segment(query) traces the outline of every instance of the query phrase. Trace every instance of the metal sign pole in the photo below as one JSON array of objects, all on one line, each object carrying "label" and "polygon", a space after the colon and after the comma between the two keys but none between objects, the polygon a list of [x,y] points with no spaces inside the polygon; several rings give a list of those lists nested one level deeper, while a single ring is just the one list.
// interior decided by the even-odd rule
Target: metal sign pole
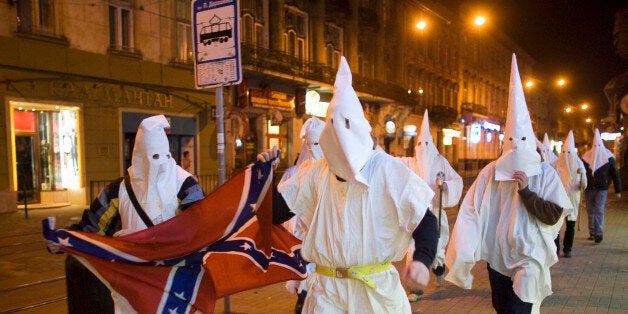
[{"label": "metal sign pole", "polygon": [[219,85],[216,89],[217,109],[217,149],[219,173],[219,185],[221,185],[226,181],[225,164],[224,149],[225,151],[224,132],[223,104],[223,87]]},{"label": "metal sign pole", "polygon": [[[238,0],[194,0],[191,5],[194,29],[195,79],[196,89],[216,87],[216,103],[217,115],[216,119],[218,168],[219,172],[219,185],[224,184],[226,180],[225,161],[225,146],[223,102],[223,86],[240,84],[242,80],[240,45],[240,38],[238,29],[240,12]],[[229,296],[225,296],[224,301],[224,313],[230,313],[230,307]]]},{"label": "metal sign pole", "polygon": [[[223,87],[219,85],[216,89],[216,99],[217,117],[216,121],[217,127],[217,147],[219,178],[219,185],[223,185],[226,180],[224,152],[225,148],[224,137],[223,98]],[[229,296],[224,296],[224,312],[228,314],[230,313],[230,300]]]}]

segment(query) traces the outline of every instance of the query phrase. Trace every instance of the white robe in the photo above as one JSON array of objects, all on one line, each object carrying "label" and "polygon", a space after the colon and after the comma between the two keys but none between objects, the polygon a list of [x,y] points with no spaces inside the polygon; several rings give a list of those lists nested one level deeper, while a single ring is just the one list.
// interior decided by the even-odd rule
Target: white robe
[{"label": "white robe", "polygon": [[[400,261],[405,255],[413,232],[422,219],[434,195],[426,183],[410,170],[400,161],[380,150],[375,150],[360,172],[370,187],[348,181],[342,182],[331,172],[324,158],[315,162],[305,171],[301,171],[279,186],[279,191],[293,212],[309,227],[302,249],[304,259],[325,267],[344,267],[363,266],[388,261]],[[335,278],[315,273],[308,276],[307,281],[308,296],[303,307],[304,313],[410,313],[411,309],[396,268],[392,267],[385,271],[370,276],[376,284],[376,288],[371,288],[361,281],[354,279]]]},{"label": "white robe", "polygon": [[[576,221],[578,217],[580,204],[582,195],[581,196],[580,183],[582,179],[583,186],[582,191],[587,187],[587,178],[584,165],[580,158],[575,158],[576,165],[575,165],[574,169],[567,169],[570,167],[562,167],[555,164],[556,166],[563,185],[572,204],[573,208],[573,213],[567,216],[567,220],[572,221]],[[582,169],[582,174],[577,173],[577,169]]]},{"label": "white robe", "polygon": [[492,269],[512,279],[514,292],[524,302],[539,304],[546,297],[552,293],[549,268],[558,261],[554,241],[561,227],[565,216],[574,211],[555,169],[547,163],[541,163],[541,173],[529,178],[529,189],[543,199],[554,203],[563,208],[562,218],[555,224],[550,226],[541,222],[527,211],[517,191],[518,187],[516,181],[495,181],[495,161],[483,169],[467,193],[461,205],[450,243],[446,255],[446,264],[451,268],[445,279],[465,289],[471,289],[473,278],[471,270],[476,262],[481,259],[487,261]]},{"label": "white robe", "polygon": [[[437,155],[430,164],[427,174],[426,182],[435,194],[430,206],[430,210],[438,219],[441,200],[440,199],[440,191],[436,183],[436,179],[439,172],[445,173],[444,182],[447,186],[447,190],[444,190],[442,194],[442,206],[440,222],[440,235],[436,255],[432,267],[435,268],[444,264],[445,252],[446,247],[449,241],[450,236],[448,219],[444,208],[452,207],[458,204],[463,190],[463,181],[461,177],[450,165],[446,158],[441,155]],[[400,159],[412,170],[418,175],[419,173],[419,164],[416,157],[401,157]],[[410,245],[410,255],[414,250],[414,246]]]}]

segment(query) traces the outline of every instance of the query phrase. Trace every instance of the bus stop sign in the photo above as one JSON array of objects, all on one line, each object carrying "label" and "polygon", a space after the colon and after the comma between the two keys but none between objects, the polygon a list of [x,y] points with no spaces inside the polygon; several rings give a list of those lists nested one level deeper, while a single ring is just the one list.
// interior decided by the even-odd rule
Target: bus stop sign
[{"label": "bus stop sign", "polygon": [[238,0],[195,0],[192,5],[192,14],[194,26],[193,33],[194,38],[195,82],[197,89],[238,84],[242,81],[240,42],[238,29],[239,19],[239,9]]}]

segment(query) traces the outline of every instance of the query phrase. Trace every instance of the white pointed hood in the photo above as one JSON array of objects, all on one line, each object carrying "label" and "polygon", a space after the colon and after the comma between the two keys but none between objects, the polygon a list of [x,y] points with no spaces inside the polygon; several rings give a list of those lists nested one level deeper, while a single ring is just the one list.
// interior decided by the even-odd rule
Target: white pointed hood
[{"label": "white pointed hood", "polygon": [[555,163],[557,161],[558,157],[553,151],[551,147],[551,143],[550,141],[547,133],[545,133],[544,136],[543,143],[542,143],[545,148],[545,156],[543,157],[543,161],[545,161],[551,164]]},{"label": "white pointed hood", "polygon": [[594,172],[608,162],[610,157],[614,157],[612,153],[605,147],[600,135],[599,131],[596,127],[595,134],[591,149],[584,153],[582,157],[583,160],[588,163],[593,172]]},{"label": "white pointed hood", "polygon": [[319,146],[320,135],[326,123],[316,117],[312,117],[305,121],[300,133],[300,137],[304,142],[304,144],[308,153],[307,156],[311,161],[315,161],[324,157],[323,152],[320,145]]},{"label": "white pointed hood", "polygon": [[330,169],[333,173],[344,180],[356,182],[368,187],[366,179],[359,172],[373,153],[373,141],[370,134],[371,126],[364,116],[363,110],[356,93],[352,86],[352,77],[350,69],[345,58],[341,57],[340,64],[334,86],[334,93],[327,111],[326,122],[320,136],[319,142]]},{"label": "white pointed hood", "polygon": [[503,151],[496,164],[495,180],[502,181],[512,180],[512,176],[515,171],[524,171],[528,177],[541,174],[540,157],[536,150],[536,137],[533,131],[531,122],[524,95],[515,54],[513,54],[512,60],[507,117],[503,142]]},{"label": "white pointed hood", "polygon": [[418,173],[421,178],[427,182],[431,181],[429,168],[439,154],[439,153],[434,143],[430,130],[428,111],[426,108],[424,115],[415,147],[416,160]]},{"label": "white pointed hood", "polygon": [[575,146],[575,142],[573,132],[570,130],[566,139],[562,147],[561,152],[556,163],[555,162],[556,168],[560,175],[561,181],[563,181],[563,186],[568,187],[572,175],[576,174],[580,164],[578,161],[578,157],[577,152]]},{"label": "white pointed hood", "polygon": [[177,172],[176,163],[169,150],[169,142],[164,129],[171,127],[163,114],[144,119],[140,124],[136,137],[132,156],[131,165],[128,169],[132,187],[139,203],[151,220],[158,221],[163,209],[178,208],[177,191]]}]

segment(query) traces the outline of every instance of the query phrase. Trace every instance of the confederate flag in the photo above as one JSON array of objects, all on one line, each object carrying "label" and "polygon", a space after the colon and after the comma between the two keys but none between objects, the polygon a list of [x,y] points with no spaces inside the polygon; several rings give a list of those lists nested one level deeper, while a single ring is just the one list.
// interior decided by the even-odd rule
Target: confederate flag
[{"label": "confederate flag", "polygon": [[305,265],[300,255],[301,242],[279,225],[272,225],[272,193],[266,193],[271,187],[273,172],[270,162],[253,164],[229,180],[214,192],[173,218],[150,228],[120,237],[105,237],[94,234],[60,229],[54,230],[54,217],[43,220],[44,237],[60,244],[63,250],[75,255],[111,289],[125,297],[138,313],[191,313],[197,311],[209,313],[213,312],[215,301],[222,297],[245,290],[294,279],[299,280],[306,278]]}]

